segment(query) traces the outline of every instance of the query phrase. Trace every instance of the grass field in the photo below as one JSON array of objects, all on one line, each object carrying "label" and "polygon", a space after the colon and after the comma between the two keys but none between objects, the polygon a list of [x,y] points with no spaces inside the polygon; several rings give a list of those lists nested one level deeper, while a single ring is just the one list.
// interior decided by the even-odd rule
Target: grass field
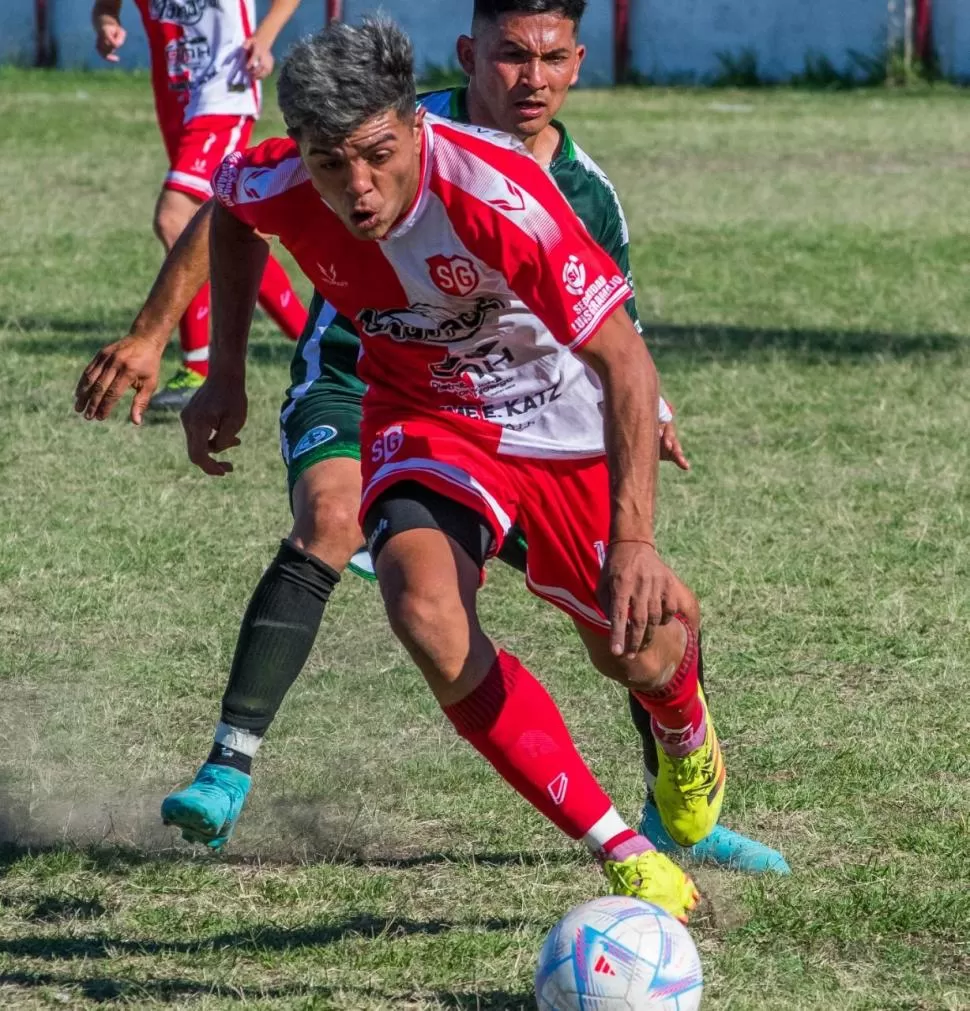
[{"label": "grass field", "polygon": [[[218,483],[190,469],[176,424],[86,424],[69,410],[76,376],[96,347],[124,333],[160,262],[148,222],[164,164],[145,77],[0,72],[0,699],[0,1007],[142,1006],[373,1009],[532,1009],[531,976],[541,937],[567,907],[603,889],[595,867],[514,796],[451,731],[385,626],[376,590],[351,576],[339,588],[311,661],[256,762],[254,795],[226,860],[192,853],[157,823],[157,802],[206,755],[240,614],[289,519],[275,424],[290,348],[262,321],[253,338],[249,420],[233,477]],[[970,93],[663,92],[576,93],[566,118],[580,141],[614,177],[631,220],[642,313],[695,470],[663,475],[660,534],[665,555],[698,591],[705,607],[709,679],[730,769],[725,822],[783,849],[795,872],[790,879],[761,881],[699,867],[695,876],[710,900],[692,928],[706,963],[709,1011],[951,1011],[970,1007],[970,505],[967,389],[970,383]],[[589,673],[565,619],[528,596],[513,573],[494,566],[482,599],[488,626],[549,684],[592,765],[630,819],[643,799],[636,745],[621,693]],[[261,137],[280,126],[274,112],[261,125]]]}]

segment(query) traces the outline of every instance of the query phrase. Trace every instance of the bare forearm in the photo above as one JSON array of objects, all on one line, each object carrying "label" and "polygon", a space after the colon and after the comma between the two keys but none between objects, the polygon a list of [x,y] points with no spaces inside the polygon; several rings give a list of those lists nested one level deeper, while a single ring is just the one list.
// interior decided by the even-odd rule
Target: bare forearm
[{"label": "bare forearm", "polygon": [[131,327],[132,335],[155,341],[164,344],[208,278],[209,270],[209,228],[212,211],[211,201],[202,206],[184,230],[167,257],[146,302]]},{"label": "bare forearm", "polygon": [[607,458],[611,482],[612,514],[611,539],[616,540],[646,540],[653,544],[657,471],[659,459],[659,438],[658,415],[659,384],[655,367],[647,349],[633,328],[615,315],[580,354],[599,376],[604,390],[604,426]]},{"label": "bare forearm", "polygon": [[269,254],[268,242],[219,205],[214,208],[210,230],[211,318],[210,375],[217,378],[244,379],[248,336],[261,280]]},{"label": "bare forearm", "polygon": [[267,14],[260,23],[257,29],[257,33],[265,45],[272,47],[281,30],[285,26],[299,6],[300,0],[274,0]]}]

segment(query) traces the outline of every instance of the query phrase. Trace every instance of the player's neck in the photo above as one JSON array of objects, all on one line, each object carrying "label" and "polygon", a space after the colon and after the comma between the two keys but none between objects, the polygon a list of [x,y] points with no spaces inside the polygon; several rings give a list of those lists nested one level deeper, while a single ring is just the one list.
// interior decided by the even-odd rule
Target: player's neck
[{"label": "player's neck", "polygon": [[524,141],[525,145],[536,160],[543,168],[548,168],[558,153],[562,140],[559,129],[551,123],[538,134]]}]

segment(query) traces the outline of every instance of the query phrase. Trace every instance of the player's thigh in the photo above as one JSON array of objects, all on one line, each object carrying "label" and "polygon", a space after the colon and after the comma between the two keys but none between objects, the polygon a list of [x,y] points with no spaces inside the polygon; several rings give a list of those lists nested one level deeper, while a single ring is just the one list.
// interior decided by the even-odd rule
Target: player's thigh
[{"label": "player's thigh", "polygon": [[476,602],[482,567],[492,544],[492,531],[480,512],[413,481],[395,482],[369,504],[363,521],[391,626],[426,677],[440,703],[447,704],[460,700],[479,683],[494,662],[494,649],[479,625]]}]

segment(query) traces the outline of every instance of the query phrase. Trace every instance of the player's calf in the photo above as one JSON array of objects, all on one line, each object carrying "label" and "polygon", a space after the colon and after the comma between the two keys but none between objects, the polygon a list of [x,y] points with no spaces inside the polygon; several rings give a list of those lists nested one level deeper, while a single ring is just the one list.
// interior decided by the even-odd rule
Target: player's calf
[{"label": "player's calf", "polygon": [[581,630],[594,665],[603,673],[628,687],[637,703],[650,714],[652,734],[657,743],[658,773],[653,794],[665,828],[678,845],[691,846],[708,836],[717,824],[724,798],[725,768],[720,748],[699,681],[699,650],[696,632],[686,617],[678,615],[676,619],[658,628],[650,645],[631,660],[609,654],[607,639],[588,630]]}]

